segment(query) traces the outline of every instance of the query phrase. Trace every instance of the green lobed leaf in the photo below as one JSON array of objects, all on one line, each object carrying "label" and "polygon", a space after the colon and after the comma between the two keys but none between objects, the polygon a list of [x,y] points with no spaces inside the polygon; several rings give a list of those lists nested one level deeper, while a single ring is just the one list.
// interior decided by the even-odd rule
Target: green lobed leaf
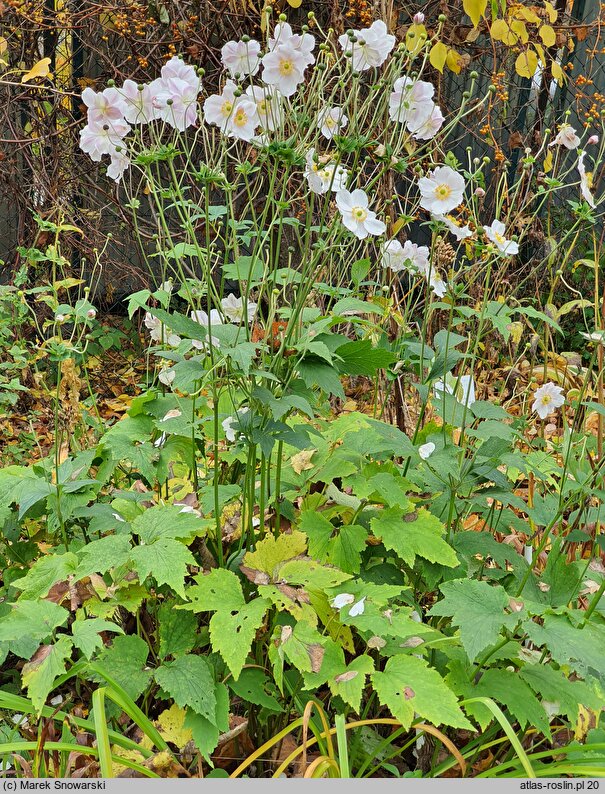
[{"label": "green lobed leaf", "polygon": [[444,597],[432,607],[429,614],[441,616],[451,616],[453,624],[460,627],[460,640],[470,660],[474,661],[481,652],[497,641],[503,626],[509,626],[516,621],[515,617],[504,612],[509,604],[509,596],[501,586],[488,584],[487,582],[468,579],[456,579],[439,585]]},{"label": "green lobed leaf", "polygon": [[67,635],[61,635],[54,645],[44,645],[40,647],[32,659],[23,666],[22,675],[23,683],[35,709],[39,713],[44,705],[47,697],[52,689],[55,679],[65,671],[65,662],[70,657],[72,649],[72,641]]},{"label": "green lobed leaf", "polygon": [[187,573],[187,566],[196,564],[195,558],[184,543],[168,538],[163,538],[153,543],[134,547],[131,554],[134,567],[142,584],[151,575],[158,584],[167,584],[178,594],[185,598],[184,579]]},{"label": "green lobed leaf", "polygon": [[215,612],[210,621],[210,637],[213,649],[219,653],[232,673],[234,679],[237,680],[249,654],[251,645],[258,630],[263,622],[265,614],[270,605],[268,600],[258,597],[236,610],[230,609],[221,609]]},{"label": "green lobed leaf", "polygon": [[371,677],[374,688],[381,703],[389,709],[395,718],[399,719],[406,729],[410,727],[416,714],[436,726],[442,725],[473,730],[472,724],[466,718],[458,705],[457,698],[441,676],[435,669],[429,667],[426,661],[415,656],[400,654],[389,659],[383,671],[374,672]]},{"label": "green lobed leaf", "polygon": [[216,702],[215,683],[211,667],[205,657],[189,654],[177,657],[174,661],[165,662],[155,670],[154,675],[156,681],[162,689],[181,707],[189,707],[194,711],[211,721],[215,720]]},{"label": "green lobed leaf", "polygon": [[444,530],[443,524],[423,507],[404,514],[400,508],[394,507],[382,511],[370,522],[373,534],[381,538],[386,548],[392,550],[409,566],[413,566],[416,556],[450,567],[457,567],[459,562],[454,550],[442,537]]}]

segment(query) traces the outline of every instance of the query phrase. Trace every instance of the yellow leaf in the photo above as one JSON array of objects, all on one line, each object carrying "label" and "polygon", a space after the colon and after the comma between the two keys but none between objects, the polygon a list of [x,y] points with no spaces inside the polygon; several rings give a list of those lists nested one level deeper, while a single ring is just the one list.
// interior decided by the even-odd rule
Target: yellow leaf
[{"label": "yellow leaf", "polygon": [[546,174],[552,169],[553,159],[552,149],[549,149],[547,153],[543,162],[543,170]]},{"label": "yellow leaf", "polygon": [[50,67],[51,59],[47,57],[40,60],[27,72],[22,77],[22,84],[38,77],[44,78],[47,77],[52,78],[49,67]]},{"label": "yellow leaf", "polygon": [[527,51],[520,53],[515,62],[515,70],[519,76],[531,79],[534,75],[538,66],[538,59],[536,53],[533,49],[528,49]]},{"label": "yellow leaf", "polygon": [[404,216],[400,216],[395,222],[392,227],[392,234],[393,236],[397,235],[402,228],[407,224],[407,218]]},{"label": "yellow leaf", "polygon": [[544,67],[546,67],[546,60],[544,50],[541,45],[537,42],[533,42],[533,45],[537,53],[540,64]]},{"label": "yellow leaf", "polygon": [[2,56],[6,53],[8,48],[8,44],[5,38],[1,37],[0,38],[0,56]]},{"label": "yellow leaf", "polygon": [[558,12],[548,0],[545,0],[545,6],[550,22],[552,23],[556,22],[558,16]]},{"label": "yellow leaf", "polygon": [[310,460],[317,450],[313,449],[314,450],[303,450],[292,457],[290,462],[295,473],[300,474],[306,470],[314,469],[314,464],[310,462]]},{"label": "yellow leaf", "polygon": [[452,47],[448,51],[446,59],[446,64],[449,69],[456,74],[459,74],[464,64],[464,60],[461,58],[460,54],[456,52]]},{"label": "yellow leaf", "polygon": [[447,58],[448,50],[447,46],[441,42],[436,42],[431,49],[429,56],[430,63],[437,70],[442,73]]},{"label": "yellow leaf", "polygon": [[191,729],[183,727],[186,714],[185,709],[179,707],[177,704],[173,704],[170,708],[165,710],[158,716],[157,723],[159,732],[166,741],[175,745],[182,750],[188,742],[192,740],[192,733]]},{"label": "yellow leaf", "polygon": [[525,23],[521,20],[513,20],[511,23],[511,30],[515,32],[518,36],[521,42],[525,44],[529,39],[529,35]]},{"label": "yellow leaf", "polygon": [[552,47],[556,42],[556,35],[554,29],[549,25],[542,25],[539,30],[539,34],[545,46]]},{"label": "yellow leaf", "polygon": [[532,24],[540,24],[540,19],[536,13],[529,8],[525,6],[517,5],[511,13],[515,17],[524,19],[528,22]]},{"label": "yellow leaf", "polygon": [[422,24],[412,24],[408,29],[406,36],[406,47],[412,57],[418,54],[422,49],[428,37],[426,27]]},{"label": "yellow leaf", "polygon": [[492,24],[490,30],[491,38],[496,41],[500,41],[508,46],[512,46],[517,43],[518,37],[511,29],[506,21],[501,19],[496,19]]},{"label": "yellow leaf", "polygon": [[564,84],[565,75],[559,63],[553,60],[551,63],[551,72],[553,77],[557,82],[560,87]]},{"label": "yellow leaf", "polygon": [[481,16],[484,16],[487,5],[487,0],[463,0],[463,7],[465,12],[470,18],[474,27],[478,26]]},{"label": "yellow leaf", "polygon": [[302,5],[302,0],[287,0],[288,4],[293,8],[298,8]]}]

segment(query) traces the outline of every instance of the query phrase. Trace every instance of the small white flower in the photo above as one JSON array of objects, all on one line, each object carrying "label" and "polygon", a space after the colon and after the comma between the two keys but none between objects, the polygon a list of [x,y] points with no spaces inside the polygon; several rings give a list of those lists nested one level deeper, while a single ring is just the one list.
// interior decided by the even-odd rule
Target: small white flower
[{"label": "small white flower", "polygon": [[243,407],[238,410],[235,416],[230,416],[223,420],[222,425],[227,440],[231,442],[235,442],[237,435],[234,425],[239,427],[240,422],[239,420],[241,416],[249,412],[249,408]]},{"label": "small white flower", "polygon": [[324,194],[329,190],[337,192],[345,188],[348,176],[348,172],[340,165],[330,161],[329,157],[321,156],[318,162],[315,161],[315,151],[312,147],[306,155],[306,163],[304,175],[312,192],[319,194]]},{"label": "small white flower", "polygon": [[86,315],[88,319],[92,319],[96,318],[97,313],[95,308],[90,308],[92,309],[87,310]]},{"label": "small white flower", "polygon": [[349,616],[353,617],[358,616],[363,614],[365,610],[365,602],[366,598],[364,595],[358,602],[353,605],[349,611]]},{"label": "small white flower", "polygon": [[233,294],[229,294],[227,297],[222,299],[221,304],[224,314],[232,323],[239,324],[245,319],[249,325],[253,321],[257,307],[256,303],[249,301],[244,305],[244,298],[238,298]]},{"label": "small white flower", "polygon": [[419,178],[418,185],[421,195],[420,206],[433,214],[446,215],[463,201],[465,183],[462,176],[449,166],[439,166],[425,177]]},{"label": "small white flower", "polygon": [[29,727],[28,717],[23,714],[19,713],[14,713],[11,717],[12,722],[20,727],[25,728]]},{"label": "small white flower", "polygon": [[341,593],[333,598],[331,602],[331,606],[336,609],[340,609],[348,605],[352,604],[355,600],[354,595],[347,593]]},{"label": "small white flower", "polygon": [[428,283],[433,292],[440,298],[444,297],[447,291],[447,283],[437,271],[434,267],[428,275]]},{"label": "small white flower", "polygon": [[300,54],[306,66],[313,64],[315,60],[313,53],[315,46],[315,37],[308,33],[298,34],[294,34],[290,25],[285,22],[280,22],[275,26],[273,38],[268,40],[269,50],[274,50],[278,45],[288,44],[296,51]]},{"label": "small white flower", "polygon": [[494,220],[490,226],[484,226],[485,233],[488,239],[495,244],[499,251],[508,256],[512,256],[517,254],[519,250],[519,244],[507,239],[505,236],[506,227],[501,221]]},{"label": "small white flower", "polygon": [[330,141],[335,135],[339,135],[343,129],[348,125],[348,119],[341,107],[324,108],[319,114],[317,122],[323,136]]},{"label": "small white flower", "polygon": [[357,41],[352,42],[347,34],[340,36],[338,40],[344,52],[352,54],[350,59],[354,71],[364,71],[373,67],[380,67],[385,61],[395,45],[395,36],[387,32],[386,24],[381,20],[377,20],[368,28],[363,29],[353,32]]},{"label": "small white flower", "polygon": [[246,42],[242,41],[229,41],[221,48],[221,58],[223,65],[229,70],[231,77],[240,76],[253,76],[257,73],[260,66],[260,53],[261,47],[258,41],[252,39]]},{"label": "small white flower", "polygon": [[155,448],[159,448],[163,447],[168,437],[166,433],[162,431],[162,433],[158,439],[154,442],[154,446]]},{"label": "small white flower", "polygon": [[536,390],[532,407],[532,410],[536,412],[541,419],[546,419],[549,414],[564,404],[565,400],[563,393],[563,388],[551,382],[548,382]]},{"label": "small white flower", "polygon": [[444,223],[448,230],[455,236],[456,240],[460,242],[470,237],[473,233],[468,225],[462,226],[455,222],[451,216],[437,214],[433,214],[433,219],[440,222]]},{"label": "small white flower", "polygon": [[418,453],[421,459],[425,460],[429,458],[432,454],[436,448],[434,443],[429,442],[422,445],[418,448]]},{"label": "small white flower", "polygon": [[367,195],[363,190],[359,189],[349,192],[345,188],[336,193],[336,203],[342,217],[343,224],[359,239],[364,239],[369,235],[380,235],[386,231],[386,225],[381,221],[377,219],[376,214],[368,208],[369,202]]},{"label": "small white flower", "polygon": [[246,96],[256,104],[257,113],[260,124],[266,130],[272,131],[278,128],[282,124],[284,113],[283,115],[282,97],[275,88],[268,86],[255,86],[249,85],[246,90]]},{"label": "small white flower", "polygon": [[566,123],[560,126],[558,134],[553,140],[550,145],[562,145],[569,150],[577,149],[580,144],[580,138],[577,136],[576,131],[571,125]]},{"label": "small white flower", "polygon": [[586,170],[584,163],[585,152],[581,152],[578,159],[577,167],[580,177],[580,188],[581,194],[584,199],[589,205],[593,210],[596,206],[590,187],[590,177]]},{"label": "small white flower", "polygon": [[290,42],[279,45],[262,59],[263,71],[262,78],[264,82],[275,87],[285,98],[295,94],[299,84],[304,80],[304,72],[307,65],[305,58]]},{"label": "small white flower", "polygon": [[593,134],[588,138],[587,143],[589,145],[593,145],[598,143],[599,141],[599,136],[595,134]]},{"label": "small white flower", "polygon": [[169,387],[173,382],[176,376],[176,372],[171,368],[161,370],[158,376],[159,381],[163,384]]},{"label": "small white flower", "polygon": [[49,703],[51,704],[49,705],[55,706],[60,705],[63,701],[63,696],[59,694],[50,699]]}]

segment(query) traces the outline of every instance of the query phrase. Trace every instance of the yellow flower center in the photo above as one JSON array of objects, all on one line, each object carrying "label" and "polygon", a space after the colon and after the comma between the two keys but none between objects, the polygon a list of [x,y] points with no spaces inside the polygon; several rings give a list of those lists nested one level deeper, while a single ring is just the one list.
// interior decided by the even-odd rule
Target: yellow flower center
[{"label": "yellow flower center", "polygon": [[332,117],[328,116],[325,120],[325,123],[328,128],[331,129],[335,127],[337,123]]},{"label": "yellow flower center", "polygon": [[435,189],[435,195],[438,199],[443,200],[447,199],[451,195],[452,191],[451,187],[445,183],[438,185]]},{"label": "yellow flower center", "polygon": [[544,394],[541,398],[541,404],[545,406],[549,405],[552,401],[552,396],[549,394]]},{"label": "yellow flower center", "polygon": [[494,235],[496,242],[500,244],[504,244],[506,241],[505,237],[501,234],[495,231]]},{"label": "yellow flower center", "polygon": [[368,213],[364,208],[360,207],[354,207],[352,210],[352,214],[353,218],[359,222],[364,222],[367,217]]},{"label": "yellow flower center", "polygon": [[225,101],[221,107],[221,111],[224,116],[229,116],[231,113],[233,109],[233,103],[229,101]]},{"label": "yellow flower center", "polygon": [[239,127],[243,126],[247,123],[248,119],[247,115],[243,109],[238,109],[235,114],[233,121],[235,125]]},{"label": "yellow flower center", "polygon": [[257,104],[258,113],[262,115],[266,115],[268,111],[267,108],[267,100],[263,99],[264,100],[260,100]]},{"label": "yellow flower center", "polygon": [[280,73],[284,76],[289,76],[292,72],[294,67],[292,61],[288,60],[283,60],[280,62],[279,69]]}]

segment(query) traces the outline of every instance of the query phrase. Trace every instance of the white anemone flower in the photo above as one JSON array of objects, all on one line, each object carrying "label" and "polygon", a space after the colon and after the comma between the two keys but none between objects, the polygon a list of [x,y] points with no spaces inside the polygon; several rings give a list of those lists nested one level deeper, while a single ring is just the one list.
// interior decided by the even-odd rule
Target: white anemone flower
[{"label": "white anemone flower", "polygon": [[378,19],[368,28],[354,31],[354,35],[357,40],[353,43],[347,34],[339,36],[339,42],[344,52],[351,52],[351,63],[354,71],[364,71],[373,67],[379,67],[383,64],[394,47],[396,41],[395,36],[387,32],[387,27],[384,21]]},{"label": "white anemone flower", "polygon": [[420,206],[433,214],[444,215],[460,205],[463,199],[465,187],[464,177],[449,166],[439,166],[426,176],[419,179],[418,184],[421,195]]},{"label": "white anemone flower", "polygon": [[386,242],[382,248],[382,263],[384,267],[388,267],[394,272],[399,272],[406,270],[415,275],[421,274],[426,276],[430,270],[429,259],[430,252],[428,246],[420,246],[408,240],[402,245],[397,239],[393,239]]},{"label": "white anemone flower", "polygon": [[157,118],[157,110],[154,105],[154,92],[149,84],[138,84],[128,78],[124,82],[120,92],[124,101],[125,108],[124,115],[125,120],[131,124],[142,124],[147,123]]},{"label": "white anemone flower", "polygon": [[275,87],[284,97],[292,96],[296,91],[299,85],[304,79],[304,73],[307,63],[304,56],[291,43],[287,42],[279,45],[264,57],[262,62],[263,66],[262,78],[264,82]]},{"label": "white anemone flower", "polygon": [[417,140],[432,140],[442,126],[445,119],[439,106],[432,102],[430,104],[430,112],[428,116],[422,120],[420,119],[408,122],[407,126],[408,130],[412,133],[412,137]]},{"label": "white anemone flower", "polygon": [[281,22],[275,25],[273,38],[269,38],[268,44],[270,52],[278,46],[288,44],[294,48],[302,57],[306,67],[314,63],[315,59],[313,52],[316,42],[314,36],[308,33],[298,34],[294,34],[290,25],[286,22]]},{"label": "white anemone flower", "polygon": [[282,97],[275,88],[268,86],[257,86],[249,85],[246,90],[246,96],[253,102],[255,102],[259,121],[261,126],[266,130],[273,131],[281,125],[284,117],[282,102]]},{"label": "white anemone flower", "polygon": [[433,220],[435,220],[443,223],[446,227],[454,236],[458,242],[465,240],[473,234],[468,224],[464,226],[459,225],[451,216],[437,214],[433,214]]},{"label": "white anemone flower", "polygon": [[324,108],[319,114],[317,123],[323,136],[330,141],[335,135],[339,135],[343,129],[348,125],[348,118],[344,113],[341,107]]},{"label": "white anemone flower", "polygon": [[107,176],[112,179],[117,183],[119,183],[124,173],[130,166],[130,159],[126,150],[122,146],[119,151],[115,150],[111,154],[111,161],[106,172]]},{"label": "white anemone flower", "polygon": [[150,312],[146,312],[144,319],[144,324],[150,332],[150,337],[152,341],[160,343],[163,342],[172,347],[177,347],[181,341],[180,337],[165,326],[157,317],[153,316]]},{"label": "white anemone flower", "polygon": [[586,170],[584,163],[585,152],[581,152],[578,159],[577,168],[580,178],[580,188],[581,194],[584,199],[589,205],[593,210],[596,206],[594,198],[590,189],[590,177]]},{"label": "white anemone flower", "polygon": [[393,86],[393,90],[389,98],[389,115],[391,120],[409,125],[410,123],[419,126],[429,117],[435,104],[432,100],[434,93],[434,87],[431,83],[419,80],[415,81],[406,76],[397,79]]},{"label": "white anemone flower", "polygon": [[221,48],[221,61],[232,77],[241,76],[253,76],[257,73],[260,66],[260,56],[261,46],[259,42],[251,38],[249,41],[229,41]]},{"label": "white anemone flower", "polygon": [[343,188],[336,193],[336,203],[342,217],[343,224],[359,239],[364,239],[369,235],[382,235],[386,230],[386,226],[382,221],[378,220],[375,213],[369,209],[369,202],[367,194],[362,189],[356,189],[351,192]]},{"label": "white anemone flower", "polygon": [[80,148],[91,157],[93,161],[100,162],[103,155],[113,155],[123,144],[122,138],[132,129],[124,120],[116,120],[109,123],[90,122],[80,130]]},{"label": "white anemone flower", "polygon": [[197,122],[198,114],[198,96],[200,89],[200,82],[198,77],[195,82],[178,77],[161,77],[161,84],[156,91],[153,101],[157,116],[174,128],[182,132]]},{"label": "white anemone flower", "polygon": [[476,400],[476,396],[474,380],[471,375],[463,375],[458,378],[448,373],[445,378],[435,382],[433,386],[435,393],[440,395],[444,392],[455,396],[458,401],[464,405],[471,406]]},{"label": "white anemone flower", "polygon": [[306,156],[306,164],[304,174],[311,191],[317,194],[323,195],[329,190],[337,192],[345,188],[348,176],[348,172],[341,165],[330,161],[329,156],[320,156],[318,162],[315,161],[315,151],[312,147],[308,152]]},{"label": "white anemone flower", "polygon": [[236,411],[235,416],[230,416],[223,420],[222,425],[227,440],[231,442],[236,442],[237,434],[235,426],[239,428],[240,422],[240,417],[249,412],[249,407],[242,407]]},{"label": "white anemone flower", "polygon": [[427,442],[418,448],[418,454],[422,460],[427,460],[432,454],[435,450],[435,444],[431,442]]},{"label": "white anemone flower", "polygon": [[500,221],[494,220],[490,226],[484,226],[484,230],[487,237],[491,242],[495,244],[498,250],[502,253],[508,256],[518,255],[519,247],[518,243],[510,240],[505,237],[506,226]]},{"label": "white anemone flower", "polygon": [[565,398],[563,394],[563,388],[552,382],[547,382],[536,390],[532,407],[532,410],[536,412],[541,419],[546,419],[546,417],[556,409],[562,406],[565,402]]},{"label": "white anemone flower", "polygon": [[576,133],[576,130],[569,124],[565,123],[560,126],[558,134],[553,140],[550,145],[561,145],[570,150],[576,150],[580,144],[580,139]]},{"label": "white anemone flower", "polygon": [[231,323],[239,324],[245,319],[248,324],[253,321],[257,307],[256,303],[249,301],[245,302],[242,297],[237,298],[234,294],[229,294],[227,297],[222,299],[221,304],[224,315],[228,318]]},{"label": "white anemone flower", "polygon": [[[222,316],[218,310],[212,309],[209,314],[203,310],[194,310],[190,312],[191,319],[203,326],[208,332],[208,328],[219,326],[223,324]],[[192,340],[191,345],[198,350],[207,350],[208,346],[206,342],[199,340]],[[210,335],[210,343],[212,347],[220,347],[220,341],[217,337]]]},{"label": "white anemone flower", "polygon": [[172,78],[176,78],[186,82],[199,93],[201,86],[200,79],[197,74],[195,67],[185,63],[179,56],[173,56],[161,69],[161,79],[166,80]]},{"label": "white anemone flower", "polygon": [[229,136],[249,141],[254,137],[259,121],[256,103],[247,96],[234,96],[238,86],[231,80],[227,80],[222,93],[209,96],[205,101],[203,107],[205,122],[219,127],[221,131]]},{"label": "white anemone flower", "polygon": [[120,93],[116,88],[112,87],[107,88],[100,92],[96,92],[91,88],[87,86],[82,93],[82,99],[87,108],[87,119],[89,123],[97,123],[102,124],[123,119],[126,113],[126,104]]},{"label": "white anemone flower", "polygon": [[447,292],[447,283],[437,271],[433,268],[427,275],[429,285],[433,292],[440,298],[444,297]]}]

